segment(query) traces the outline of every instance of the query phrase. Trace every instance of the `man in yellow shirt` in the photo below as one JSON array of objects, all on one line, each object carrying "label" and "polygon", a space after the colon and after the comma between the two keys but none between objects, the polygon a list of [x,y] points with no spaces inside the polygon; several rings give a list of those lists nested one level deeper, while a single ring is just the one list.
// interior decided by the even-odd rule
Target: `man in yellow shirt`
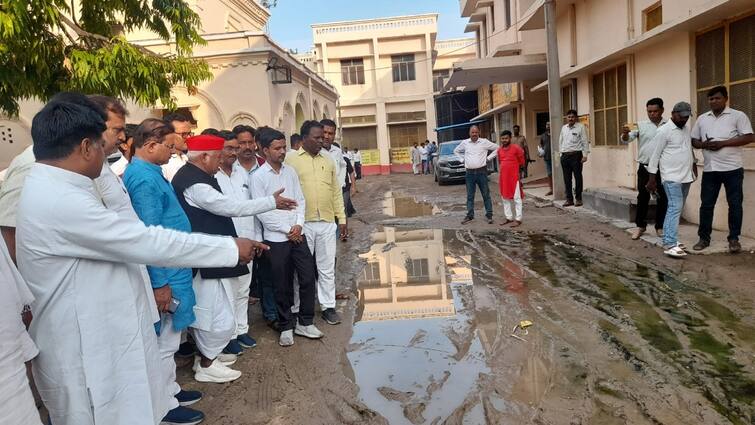
[{"label": "man in yellow shirt", "polygon": [[323,320],[332,325],[340,324],[341,320],[335,309],[336,301],[335,295],[336,217],[339,223],[338,228],[342,240],[347,236],[346,218],[341,187],[343,182],[339,181],[335,164],[328,154],[322,151],[323,126],[316,121],[305,121],[301,128],[300,134],[303,139],[301,148],[286,157],[285,163],[293,168],[298,175],[305,201],[305,221],[302,232],[306,238],[308,246],[315,258],[318,273],[317,284],[318,300],[321,306]]}]

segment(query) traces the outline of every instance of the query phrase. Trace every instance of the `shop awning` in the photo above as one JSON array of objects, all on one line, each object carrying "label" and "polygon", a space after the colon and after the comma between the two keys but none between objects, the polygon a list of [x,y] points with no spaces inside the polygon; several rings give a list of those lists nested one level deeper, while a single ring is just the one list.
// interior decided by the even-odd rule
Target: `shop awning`
[{"label": "shop awning", "polygon": [[473,90],[491,84],[517,82],[527,80],[543,80],[547,78],[545,54],[532,54],[530,55],[519,55],[467,60],[455,66],[452,74],[444,88],[444,92],[464,87],[465,90]]},{"label": "shop awning", "polygon": [[439,131],[455,128],[470,126],[484,122],[485,120],[471,120],[471,121],[463,123],[450,125],[439,127],[434,129],[435,132]]},{"label": "shop awning", "polygon": [[519,101],[516,101],[514,102],[510,102],[500,105],[485,112],[473,118],[472,120],[476,120],[483,121],[487,119],[497,113],[506,111],[512,109],[523,102]]}]

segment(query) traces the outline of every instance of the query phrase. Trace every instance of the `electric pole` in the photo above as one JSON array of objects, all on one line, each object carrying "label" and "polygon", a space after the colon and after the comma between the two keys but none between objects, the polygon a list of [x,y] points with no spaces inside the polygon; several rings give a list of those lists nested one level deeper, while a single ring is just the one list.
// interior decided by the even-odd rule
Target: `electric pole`
[{"label": "electric pole", "polygon": [[561,200],[565,198],[565,186],[560,161],[559,143],[560,131],[563,124],[563,118],[561,89],[556,24],[556,7],[555,0],[544,0],[544,14],[547,42],[547,68],[550,130],[551,134],[550,142],[551,146],[552,172],[554,200]]}]

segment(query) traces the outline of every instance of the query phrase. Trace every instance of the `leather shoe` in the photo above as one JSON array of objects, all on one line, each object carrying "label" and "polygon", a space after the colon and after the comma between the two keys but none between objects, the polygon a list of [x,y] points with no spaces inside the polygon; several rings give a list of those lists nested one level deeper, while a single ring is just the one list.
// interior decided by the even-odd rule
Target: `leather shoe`
[{"label": "leather shoe", "polygon": [[742,248],[740,242],[737,240],[729,240],[729,252],[733,254],[738,253],[740,252]]}]

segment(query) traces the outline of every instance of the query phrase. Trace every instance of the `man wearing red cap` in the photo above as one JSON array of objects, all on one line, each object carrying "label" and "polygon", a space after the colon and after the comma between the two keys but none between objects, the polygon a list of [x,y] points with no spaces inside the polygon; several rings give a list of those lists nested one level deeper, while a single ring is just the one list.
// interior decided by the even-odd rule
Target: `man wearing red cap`
[{"label": "man wearing red cap", "polygon": [[[231,217],[246,217],[277,209],[294,209],[296,201],[280,196],[282,189],[265,198],[243,201],[224,195],[214,175],[218,172],[225,140],[221,137],[210,135],[201,135],[188,138],[188,163],[178,171],[171,182],[181,205],[189,219],[192,231],[209,234],[235,236],[236,231]],[[194,338],[201,356],[195,362],[195,380],[203,382],[229,382],[239,378],[242,373],[227,366],[236,360],[236,355],[220,354],[235,334],[236,328],[233,303],[233,288],[250,273],[248,267],[239,265],[235,267],[195,269],[193,286],[196,296],[196,320],[192,326]]]}]

